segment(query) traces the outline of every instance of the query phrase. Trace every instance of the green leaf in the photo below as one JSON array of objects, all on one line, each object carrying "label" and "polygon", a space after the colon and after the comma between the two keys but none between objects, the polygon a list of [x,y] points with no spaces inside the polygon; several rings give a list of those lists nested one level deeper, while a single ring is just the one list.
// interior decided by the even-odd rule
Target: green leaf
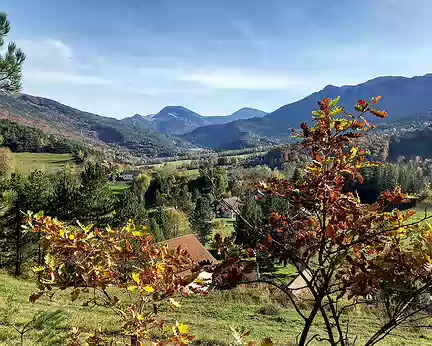
[{"label": "green leaf", "polygon": [[140,284],[140,280],[139,273],[132,273],[132,277],[135,282],[139,285]]},{"label": "green leaf", "polygon": [[323,117],[324,114],[320,111],[312,111],[312,114],[320,118]]},{"label": "green leaf", "polygon": [[128,290],[132,292],[136,292],[138,287],[135,285],[131,285],[127,287]]},{"label": "green leaf", "polygon": [[41,272],[45,270],[45,267],[39,266],[41,267],[34,267],[31,269],[35,272]]},{"label": "green leaf", "polygon": [[331,107],[335,107],[339,102],[341,97],[339,95],[338,97],[332,100],[329,105]]},{"label": "green leaf", "polygon": [[335,116],[343,112],[343,108],[342,107],[338,107],[334,109],[330,114],[330,116]]}]

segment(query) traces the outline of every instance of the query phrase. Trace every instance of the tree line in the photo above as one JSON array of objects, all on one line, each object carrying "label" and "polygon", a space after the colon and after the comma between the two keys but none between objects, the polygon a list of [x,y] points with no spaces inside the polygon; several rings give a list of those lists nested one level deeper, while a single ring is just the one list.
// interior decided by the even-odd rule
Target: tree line
[{"label": "tree line", "polygon": [[86,152],[86,149],[83,144],[66,138],[47,134],[40,130],[35,128],[23,125],[4,119],[0,121],[0,144],[9,148],[13,152],[36,152],[59,153],[71,153]]}]

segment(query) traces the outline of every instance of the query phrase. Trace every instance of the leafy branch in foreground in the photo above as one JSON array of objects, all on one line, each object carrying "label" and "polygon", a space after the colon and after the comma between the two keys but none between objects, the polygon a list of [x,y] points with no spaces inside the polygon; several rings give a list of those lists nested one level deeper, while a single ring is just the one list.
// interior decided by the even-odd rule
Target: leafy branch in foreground
[{"label": "leafy branch in foreground", "polygon": [[[189,334],[188,327],[180,323],[170,328],[166,327],[166,321],[158,315],[161,306],[167,306],[172,310],[180,305],[174,300],[175,295],[180,293],[186,282],[180,273],[191,269],[193,263],[187,252],[179,248],[170,251],[166,246],[153,243],[153,236],[131,222],[121,229],[115,231],[109,227],[103,230],[89,226],[69,226],[64,223],[50,217],[30,214],[28,228],[37,233],[42,233],[47,254],[42,265],[33,269],[38,275],[38,286],[40,291],[29,297],[32,303],[44,295],[53,296],[57,291],[70,289],[72,302],[85,293],[90,298],[84,303],[89,306],[103,306],[112,310],[123,323],[123,333],[131,337],[131,345],[141,345],[146,341],[151,341],[159,345],[170,343],[177,345],[187,345],[195,338]],[[87,342],[94,345],[104,344],[96,340],[103,339],[102,333],[95,333]],[[77,343],[78,334],[76,330],[73,340]]]},{"label": "leafy branch in foreground", "polygon": [[[376,127],[368,122],[368,117],[386,118],[389,114],[376,108],[381,96],[368,101],[359,100],[355,107],[355,115],[338,106],[339,99],[325,99],[319,102],[319,109],[313,112],[313,126],[301,123],[302,132],[294,134],[303,141],[299,144],[311,153],[310,163],[305,164],[303,178],[293,182],[283,179],[274,179],[260,185],[256,199],[274,196],[287,199],[292,207],[287,215],[273,213],[265,227],[248,227],[246,239],[239,247],[226,240],[218,244],[227,257],[216,272],[223,272],[223,267],[231,269],[223,277],[229,287],[240,283],[245,258],[260,259],[265,258],[288,259],[295,268],[301,285],[295,288],[290,286],[291,282],[278,283],[274,280],[265,280],[285,292],[303,321],[303,328],[296,341],[298,345],[309,345],[313,340],[341,346],[354,345],[359,338],[351,332],[348,312],[365,304],[374,305],[381,314],[382,325],[363,344],[368,346],[377,344],[397,327],[417,324],[421,321],[430,322],[430,302],[432,290],[432,228],[422,223],[428,216],[416,221],[410,219],[416,212],[412,210],[400,211],[400,205],[413,199],[398,187],[392,191],[384,191],[375,204],[363,204],[355,191],[348,191],[351,183],[363,183],[363,178],[359,170],[380,164],[369,160],[370,152],[356,147],[357,139],[363,137],[365,132]],[[326,335],[311,333],[312,326],[319,316],[324,323]],[[312,304],[302,304],[303,299],[308,300]],[[297,294],[300,290],[308,294]]]}]

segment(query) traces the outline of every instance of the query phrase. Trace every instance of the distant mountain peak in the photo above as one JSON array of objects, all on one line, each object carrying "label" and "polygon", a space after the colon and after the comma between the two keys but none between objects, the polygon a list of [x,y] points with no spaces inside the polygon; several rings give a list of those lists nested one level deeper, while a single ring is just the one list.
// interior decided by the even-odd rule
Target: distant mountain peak
[{"label": "distant mountain peak", "polygon": [[152,115],[142,116],[140,114],[136,114],[132,117],[123,119],[123,123],[130,123],[134,124],[138,122],[160,133],[179,135],[192,131],[196,128],[216,124],[224,124],[232,121],[257,117],[262,117],[268,113],[249,107],[244,107],[230,115],[224,116],[203,116],[183,106],[177,105],[170,105],[166,106],[157,113]]}]

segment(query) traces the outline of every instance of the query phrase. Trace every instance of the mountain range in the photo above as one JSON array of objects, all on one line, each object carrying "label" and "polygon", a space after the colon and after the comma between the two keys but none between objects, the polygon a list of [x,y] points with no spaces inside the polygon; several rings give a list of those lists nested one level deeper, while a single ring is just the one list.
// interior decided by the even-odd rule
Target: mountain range
[{"label": "mountain range", "polygon": [[256,117],[263,117],[268,113],[255,109],[246,107],[241,109],[230,115],[224,116],[203,116],[184,107],[180,106],[167,106],[160,111],[159,113],[145,116],[137,114],[129,118],[125,118],[121,121],[127,124],[140,124],[160,133],[171,135],[181,135],[203,126],[218,124],[223,124],[242,119],[248,119]]},{"label": "mountain range", "polygon": [[422,76],[410,78],[402,77],[379,77],[357,85],[336,87],[331,85],[296,102],[281,107],[273,112],[267,114],[257,109],[244,108],[228,116],[203,116],[184,107],[178,106],[170,106],[163,108],[158,114],[142,116],[138,114],[120,120],[82,111],[49,99],[23,94],[16,95],[0,94],[0,117],[42,129],[43,131],[77,139],[96,145],[108,147],[115,152],[123,150],[137,156],[171,156],[178,155],[197,148],[208,148],[216,150],[237,149],[262,145],[278,144],[287,140],[291,127],[297,128],[302,121],[311,121],[311,111],[316,109],[318,100],[328,97],[333,98],[341,95],[341,104],[350,111],[358,99],[368,99],[373,96],[381,95],[380,108],[389,111],[391,121],[417,122],[428,113],[429,119],[432,108],[432,73]]},{"label": "mountain range", "polygon": [[182,136],[186,140],[198,146],[207,147],[218,150],[229,149],[235,149],[265,144],[278,143],[288,138],[290,128],[298,128],[301,122],[307,122],[311,120],[311,111],[317,108],[317,101],[327,97],[334,98],[341,95],[341,103],[347,110],[351,110],[358,99],[369,99],[373,96],[381,95],[383,99],[380,103],[380,108],[388,111],[390,115],[389,119],[396,120],[427,112],[432,109],[432,73],[422,76],[410,78],[402,77],[379,77],[358,85],[337,87],[330,85],[296,102],[283,106],[261,118],[234,121],[227,124],[207,126],[198,128]]}]

